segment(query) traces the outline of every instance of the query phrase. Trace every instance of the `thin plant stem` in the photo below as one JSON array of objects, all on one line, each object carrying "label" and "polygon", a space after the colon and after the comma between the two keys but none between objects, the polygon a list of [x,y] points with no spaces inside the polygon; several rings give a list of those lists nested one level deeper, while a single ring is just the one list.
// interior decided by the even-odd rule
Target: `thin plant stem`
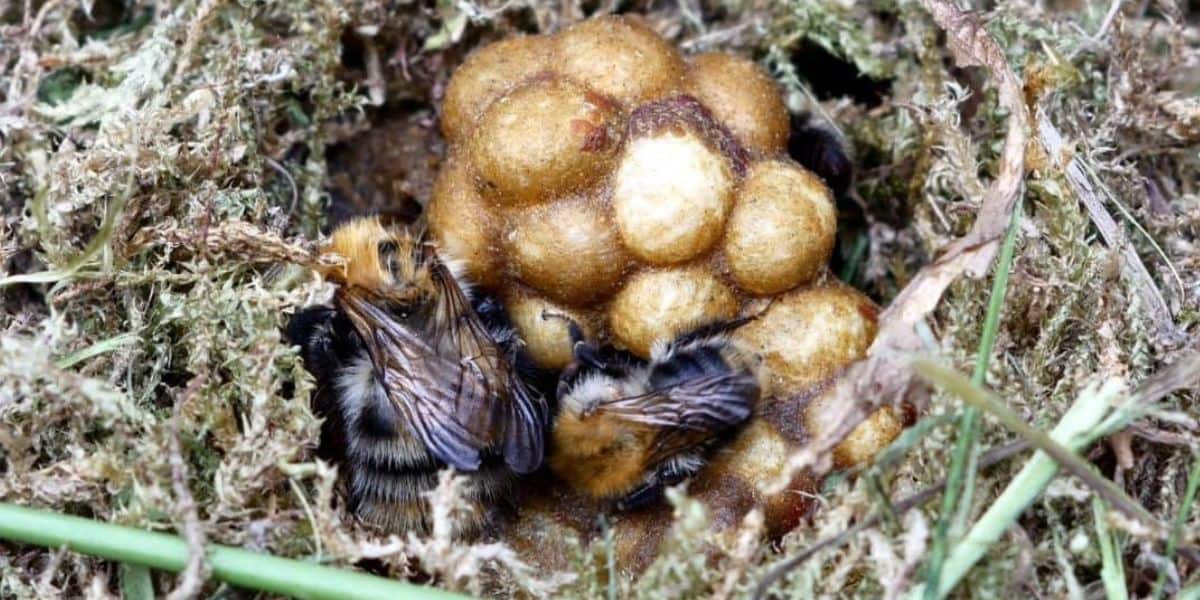
[{"label": "thin plant stem", "polygon": [[[939,587],[942,565],[945,560],[951,521],[957,522],[960,530],[968,515],[973,498],[973,490],[977,467],[975,449],[978,409],[967,405],[960,417],[956,441],[947,478],[947,485],[933,539],[927,573],[926,600],[934,598]],[[1016,202],[998,259],[971,381],[977,386],[983,385],[997,334],[1014,253],[1016,237],[1021,217],[1021,202]]]},{"label": "thin plant stem", "polygon": [[1123,566],[1121,558],[1120,541],[1115,533],[1109,530],[1107,519],[1108,508],[1100,498],[1093,496],[1092,500],[1095,526],[1102,560],[1101,577],[1106,594],[1107,600],[1128,600],[1128,593]]},{"label": "thin plant stem", "polygon": [[81,252],[67,262],[61,269],[25,274],[21,274],[0,278],[0,288],[15,284],[24,283],[29,284],[58,282],[76,273],[107,248],[111,238],[128,202],[133,195],[136,181],[135,171],[131,168],[125,182],[125,190],[107,204],[99,229]]},{"label": "thin plant stem", "polygon": [[840,276],[841,280],[847,283],[853,284],[853,280],[857,275],[859,268],[865,257],[869,244],[869,240],[867,234],[861,234],[856,238],[850,254]]},{"label": "thin plant stem", "polygon": [[[913,370],[929,380],[959,396],[963,401],[988,413],[1008,429],[1024,438],[1059,465],[1080,479],[1116,509],[1152,528],[1164,532],[1167,528],[1111,480],[1099,475],[1092,465],[1075,453],[1075,447],[1085,447],[1098,439],[1097,431],[1101,421],[1097,421],[1093,427],[1079,431],[1068,443],[1029,425],[993,394],[975,385],[953,370],[927,359],[913,360]],[[1123,384],[1116,379],[1105,383],[1100,391],[1084,390],[1079,398],[1101,395],[1116,397],[1120,395]]]},{"label": "thin plant stem", "polygon": [[[415,585],[351,571],[224,546],[210,544],[206,547],[207,557],[214,578],[232,585],[305,599],[407,599],[422,600],[462,598],[458,595],[433,588]],[[52,548],[66,547],[80,553],[165,571],[180,572],[188,563],[188,545],[177,536],[111,524],[49,511],[28,508],[0,502],[0,539]]]},{"label": "thin plant stem", "polygon": [[[1200,456],[1197,456],[1190,471],[1180,507],[1168,538],[1165,560],[1167,565],[1173,564],[1179,541],[1200,487]],[[1152,596],[1154,600],[1160,600],[1165,587],[1167,576],[1167,568],[1159,570]]]},{"label": "thin plant stem", "polygon": [[[874,514],[857,522],[840,533],[822,540],[810,546],[805,550],[787,559],[773,567],[757,585],[752,595],[754,600],[765,598],[768,591],[793,569],[817,553],[826,549],[839,547],[857,534],[880,524],[882,518],[878,509]],[[894,503],[894,510],[899,515],[923,505],[944,491],[946,481],[941,481]],[[991,450],[981,456],[980,461],[983,469],[997,464],[1029,449],[1030,445],[1024,441],[1018,441]]]},{"label": "thin plant stem", "polygon": [[600,519],[603,535],[607,574],[607,584],[606,588],[607,596],[607,600],[619,600],[618,578],[619,576],[616,566],[616,554],[614,533],[606,518],[602,515]]},{"label": "thin plant stem", "polygon": [[[1022,204],[1018,201],[1014,207],[1009,227],[1002,244],[980,341],[975,367],[972,376],[972,383],[978,386],[984,386],[991,354],[998,334],[1000,318],[1006,295],[1007,287],[1014,257],[1017,234],[1022,216]],[[973,500],[977,470],[977,453],[975,447],[977,434],[975,422],[977,418],[974,414],[969,427],[965,415],[960,425],[960,437],[967,446],[967,458],[959,506],[954,525],[956,531],[961,532],[969,516]]]},{"label": "thin plant stem", "polygon": [[60,369],[67,369],[81,362],[120,348],[137,343],[140,339],[135,333],[124,333],[116,336],[99,341],[87,347],[55,360],[55,366]]},{"label": "thin plant stem", "polygon": [[[1100,476],[1076,453],[1096,440],[1097,427],[1109,411],[1113,401],[1122,394],[1122,384],[1115,380],[1084,390],[1049,435],[1030,426],[993,396],[954,371],[929,360],[921,359],[913,361],[913,371],[991,415],[1039,449],[968,532],[947,554],[935,598],[944,598],[1040,494],[1063,466],[1117,508],[1151,527],[1160,527],[1152,516],[1110,481]],[[912,598],[925,597],[926,591],[924,584],[913,590]]]}]

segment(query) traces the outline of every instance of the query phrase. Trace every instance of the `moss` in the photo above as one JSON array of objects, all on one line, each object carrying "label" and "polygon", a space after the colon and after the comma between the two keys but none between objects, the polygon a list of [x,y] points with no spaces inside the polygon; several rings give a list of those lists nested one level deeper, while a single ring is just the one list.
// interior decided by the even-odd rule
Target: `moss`
[{"label": "moss", "polygon": [[[496,545],[455,548],[444,540],[383,540],[344,517],[334,486],[335,473],[312,456],[319,425],[304,403],[312,384],[279,333],[288,312],[326,297],[328,289],[285,261],[303,257],[339,196],[334,180],[361,131],[412,117],[436,141],[436,125],[429,115],[452,68],[480,42],[514,31],[554,31],[583,13],[576,2],[495,9],[464,3],[413,4],[207,0],[170,6],[142,2],[104,3],[35,3],[30,16],[17,3],[0,15],[0,263],[7,279],[0,292],[0,498],[156,529],[181,531],[185,521],[171,477],[169,437],[178,431],[188,483],[207,539],[346,565],[371,556],[395,576],[412,575],[418,562],[444,586],[481,592],[592,595],[614,589],[623,596],[746,595],[771,567],[899,497],[940,481],[952,439],[946,426],[933,427],[900,459],[877,471],[877,490],[864,477],[843,477],[822,492],[820,512],[776,547],[746,541],[756,524],[716,537],[685,495],[674,498],[680,519],[660,558],[640,580],[607,580],[602,543],[579,553],[573,578],[534,573]],[[792,106],[828,119],[852,142],[859,172],[841,212],[870,242],[854,282],[885,303],[950,240],[970,226],[996,164],[1005,121],[987,87],[987,72],[951,68],[944,38],[916,2],[861,3],[704,3],[700,19],[672,4],[646,13],[649,23],[691,49],[736,49],[763,60],[792,93]],[[1195,19],[1166,4],[1140,15],[1124,4],[1116,19],[1106,20],[1107,3],[1077,13],[1070,3],[996,2],[983,17],[1027,85],[1026,98],[1046,113],[1111,197],[1104,200],[1188,335],[1200,328],[1200,228],[1197,83],[1186,67],[1197,56]],[[988,384],[1031,424],[1048,428],[1088,381],[1123,376],[1135,384],[1174,359],[1180,347],[1153,332],[1120,258],[1104,242],[1052,157],[1031,155],[1024,194],[1026,215]],[[961,595],[1062,594],[1066,572],[1086,590],[1101,580],[1093,514],[1078,485],[1062,479],[975,570]],[[805,560],[784,582],[789,594],[869,597],[920,582],[933,503]],[[1087,455],[1163,521],[1174,519],[1184,490],[1199,399],[1194,391],[1168,397],[1134,435],[1131,466],[1108,444]],[[0,596],[34,597],[118,588],[116,570],[95,559],[0,543]],[[965,371],[973,363],[988,282],[968,280],[954,284],[928,324],[943,359]],[[804,75],[824,66],[791,63],[801,48],[814,45],[881,82],[877,105],[817,96]],[[1162,549],[1129,524],[1115,521],[1130,589],[1147,593]],[[979,515],[1020,466],[1020,457],[980,472],[970,515]],[[377,183],[386,199],[393,189],[423,189],[437,156]],[[1013,440],[1013,434],[985,420],[980,445],[990,448]],[[956,412],[957,400],[934,394],[925,414]],[[160,594],[175,582],[156,575]],[[1200,530],[1195,513],[1184,531]]]}]

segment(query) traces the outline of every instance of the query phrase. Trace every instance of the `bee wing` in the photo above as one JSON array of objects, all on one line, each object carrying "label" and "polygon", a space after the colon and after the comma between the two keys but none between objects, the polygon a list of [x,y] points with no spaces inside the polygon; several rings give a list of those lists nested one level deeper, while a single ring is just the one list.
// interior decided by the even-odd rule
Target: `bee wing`
[{"label": "bee wing", "polygon": [[658,427],[651,460],[657,462],[703,443],[725,430],[744,422],[750,415],[759,395],[758,383],[753,375],[743,372],[734,372],[689,379],[679,384],[641,395],[622,398],[602,404],[600,409],[631,421]]},{"label": "bee wing", "polygon": [[540,466],[544,452],[544,438],[548,409],[544,399],[533,393],[514,372],[511,364],[486,327],[478,317],[465,294],[444,265],[435,260],[432,269],[434,281],[440,288],[439,318],[449,330],[449,337],[457,346],[457,354],[478,373],[483,386],[480,394],[460,398],[461,417],[464,423],[471,423],[471,429],[478,432],[489,432],[502,438],[501,450],[507,465],[515,472],[521,474],[532,472]]},{"label": "bee wing", "polygon": [[525,474],[534,471],[541,465],[544,451],[544,439],[548,410],[545,401],[531,392],[518,378],[514,378],[511,390],[513,394],[506,423],[503,452],[507,465],[517,474]]},{"label": "bee wing", "polygon": [[462,404],[476,404],[470,398],[481,395],[483,384],[472,370],[459,363],[440,355],[424,338],[396,321],[389,313],[370,302],[352,294],[340,294],[339,300],[363,340],[376,372],[381,379],[389,399],[401,414],[408,428],[436,458],[460,470],[471,471],[480,466],[480,451],[488,445],[489,439],[462,421]]}]

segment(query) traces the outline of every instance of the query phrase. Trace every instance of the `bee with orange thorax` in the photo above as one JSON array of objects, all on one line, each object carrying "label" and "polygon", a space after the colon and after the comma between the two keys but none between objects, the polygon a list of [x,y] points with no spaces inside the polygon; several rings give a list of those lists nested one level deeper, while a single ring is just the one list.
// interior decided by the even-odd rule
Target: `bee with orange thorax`
[{"label": "bee with orange thorax", "polygon": [[761,392],[756,358],[738,349],[724,334],[750,319],[741,319],[703,327],[654,348],[648,363],[624,354],[604,351],[584,340],[580,327],[572,322],[567,326],[574,341],[574,360],[563,372],[558,389],[559,413],[554,423],[549,464],[552,471],[575,488],[597,499],[616,500],[618,509],[633,509],[658,500],[665,486],[674,485],[696,474],[704,465],[706,451],[725,433],[734,429],[749,418]]},{"label": "bee with orange thorax", "polygon": [[327,458],[340,459],[352,509],[363,519],[393,532],[428,529],[430,512],[424,494],[436,485],[438,471],[449,466],[470,476],[467,499],[475,510],[456,527],[459,535],[470,535],[483,526],[515,474],[531,473],[541,465],[547,412],[544,400],[529,389],[515,373],[512,359],[517,338],[509,331],[489,329],[476,314],[466,292],[431,246],[402,230],[384,227],[376,218],[349,221],[334,231],[323,253],[337,255],[338,266],[320,269],[324,277],[338,286],[331,306],[313,306],[297,314],[289,325],[289,338],[301,347],[305,365],[318,381],[315,410],[326,419],[322,433],[322,450]]}]

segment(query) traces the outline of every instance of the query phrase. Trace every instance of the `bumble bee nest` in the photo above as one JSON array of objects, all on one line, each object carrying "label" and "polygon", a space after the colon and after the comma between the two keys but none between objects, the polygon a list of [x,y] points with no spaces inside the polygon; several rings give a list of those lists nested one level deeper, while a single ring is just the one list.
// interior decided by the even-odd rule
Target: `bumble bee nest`
[{"label": "bumble bee nest", "polygon": [[[543,318],[548,312],[570,316],[592,337],[647,357],[654,343],[670,339],[697,324],[766,311],[736,334],[737,341],[764,358],[769,374],[765,396],[799,393],[826,379],[863,354],[874,337],[876,309],[868,298],[834,281],[825,266],[834,246],[837,217],[830,191],[821,180],[786,156],[789,114],[774,81],[751,60],[711,52],[685,57],[637,19],[608,17],[583,22],[557,34],[509,38],[477,50],[455,73],[445,91],[441,126],[450,146],[427,212],[430,229],[446,254],[462,261],[468,278],[502,299],[533,360],[541,367],[558,370],[571,359],[571,344],[564,320]],[[884,415],[875,419],[883,430],[861,436],[889,440],[899,425]],[[845,463],[869,455],[876,446],[839,449]]]},{"label": "bumble bee nest", "polygon": [[[828,423],[826,382],[863,354],[875,336],[877,309],[868,298],[832,278],[826,265],[834,246],[837,216],[831,193],[821,179],[786,156],[789,114],[774,81],[752,61],[718,52],[685,57],[638,20],[610,16],[583,22],[554,35],[510,38],[479,49],[457,70],[446,88],[441,125],[450,147],[427,210],[428,226],[445,254],[461,261],[468,279],[502,299],[534,362],[551,371],[567,365],[573,352],[565,321],[545,315],[565,315],[581,325],[587,336],[648,358],[652,347],[700,324],[748,315],[760,316],[733,334],[735,342],[762,358],[766,370],[764,398],[772,398],[689,487],[723,522],[734,523],[753,505],[764,508],[768,530],[782,534],[811,508],[797,491],[813,491],[815,481],[799,475],[786,492],[767,497],[759,490],[787,474],[787,456]],[[641,564],[653,551],[651,540],[671,522],[665,512],[619,517],[613,526],[622,564]],[[886,409],[873,416],[836,449],[835,462],[844,467],[867,459],[895,437],[901,426],[898,416]],[[509,542],[541,555],[557,535],[542,518],[530,517],[510,529]],[[536,515],[539,501],[571,507],[579,500],[537,495],[526,514]]]}]

